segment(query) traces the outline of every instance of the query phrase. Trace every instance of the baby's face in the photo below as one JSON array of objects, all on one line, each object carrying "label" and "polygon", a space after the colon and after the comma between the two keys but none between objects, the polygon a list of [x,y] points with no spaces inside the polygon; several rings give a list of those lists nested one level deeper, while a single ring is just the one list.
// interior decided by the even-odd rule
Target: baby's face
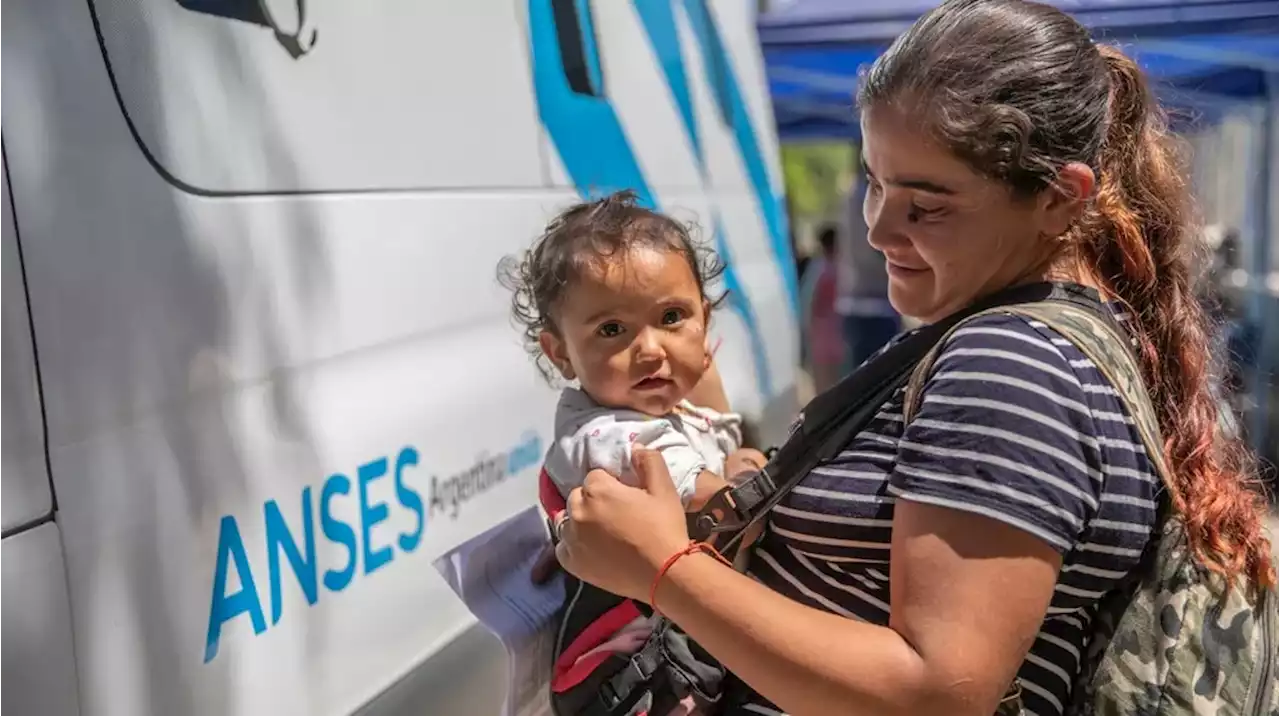
[{"label": "baby's face", "polygon": [[609,407],[633,409],[656,417],[666,414],[693,389],[709,365],[706,341],[708,306],[704,303],[691,267],[679,253],[657,249],[636,248],[584,270],[566,290],[555,318],[559,333],[543,332],[540,346],[567,379],[575,379],[596,402]]}]

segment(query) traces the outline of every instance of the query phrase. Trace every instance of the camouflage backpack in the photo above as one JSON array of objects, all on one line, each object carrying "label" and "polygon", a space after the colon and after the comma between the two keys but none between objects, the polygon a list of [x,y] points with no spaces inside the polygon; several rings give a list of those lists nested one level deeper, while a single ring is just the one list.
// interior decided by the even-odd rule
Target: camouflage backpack
[{"label": "camouflage backpack", "polygon": [[[1223,582],[1196,564],[1188,548],[1182,521],[1163,504],[1160,532],[1128,579],[1099,603],[1067,713],[1071,716],[1178,716],[1277,715],[1277,602],[1272,590],[1251,603],[1244,585],[1237,585],[1223,599]],[[1123,332],[1100,303],[1088,308],[1079,301],[1047,301],[994,308],[972,317],[993,313],[1017,314],[1044,323],[1068,339],[1104,373],[1127,406],[1156,469],[1167,485],[1169,473],[1156,416]],[[905,416],[908,421],[917,409],[921,391],[939,350],[946,342],[945,336],[917,367],[907,387]],[[1020,712],[1003,704],[1000,714]]]}]

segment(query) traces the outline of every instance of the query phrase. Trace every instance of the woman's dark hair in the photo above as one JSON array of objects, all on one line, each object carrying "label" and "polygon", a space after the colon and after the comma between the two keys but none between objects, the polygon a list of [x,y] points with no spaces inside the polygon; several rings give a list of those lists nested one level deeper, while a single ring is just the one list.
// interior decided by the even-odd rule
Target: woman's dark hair
[{"label": "woman's dark hair", "polygon": [[1173,507],[1185,522],[1190,545],[1200,564],[1229,579],[1243,576],[1254,589],[1276,584],[1262,522],[1262,497],[1251,485],[1255,478],[1251,456],[1239,439],[1223,431],[1213,387],[1210,321],[1197,296],[1198,236],[1182,151],[1138,66],[1117,48],[1096,44],[1080,24],[1059,9],[1023,0],[951,0],[925,14],[863,76],[857,103],[864,110],[888,105],[922,120],[924,129],[976,171],[1009,186],[1015,197],[1030,197],[1055,185],[1061,167],[1077,161],[1094,169],[1098,186],[1084,215],[1064,238],[1064,248],[1096,275],[1110,293],[1133,309],[1144,377],[1156,409],[1171,470],[1169,496]]},{"label": "woman's dark hair", "polygon": [[521,328],[526,348],[542,373],[550,382],[557,373],[539,348],[539,336],[544,331],[556,331],[555,314],[566,290],[583,271],[640,247],[675,252],[687,261],[703,298],[714,308],[723,301],[724,295],[710,296],[710,287],[722,274],[725,268],[716,253],[693,238],[693,228],[659,212],[640,206],[633,191],[625,190],[569,207],[550,221],[528,251],[521,256],[508,256],[499,263],[499,282],[513,294],[511,311],[513,320]]}]

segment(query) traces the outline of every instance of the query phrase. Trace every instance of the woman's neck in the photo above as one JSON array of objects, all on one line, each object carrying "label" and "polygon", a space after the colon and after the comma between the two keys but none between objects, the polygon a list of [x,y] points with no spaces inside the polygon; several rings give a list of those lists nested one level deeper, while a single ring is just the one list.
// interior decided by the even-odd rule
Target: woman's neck
[{"label": "woman's neck", "polygon": [[1075,252],[1061,251],[1040,264],[1031,268],[1022,279],[1010,285],[1021,285],[1039,282],[1064,282],[1077,284],[1096,290],[1103,300],[1111,300],[1112,294],[1104,282],[1091,267],[1087,266]]}]

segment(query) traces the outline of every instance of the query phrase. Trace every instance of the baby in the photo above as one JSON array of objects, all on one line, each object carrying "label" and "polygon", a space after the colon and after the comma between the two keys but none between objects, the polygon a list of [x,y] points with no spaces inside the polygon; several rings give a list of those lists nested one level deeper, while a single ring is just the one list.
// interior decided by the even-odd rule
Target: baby
[{"label": "baby", "polygon": [[[556,374],[577,386],[564,389],[555,414],[555,436],[543,463],[542,502],[555,519],[570,491],[583,484],[591,470],[603,470],[629,484],[637,482],[630,461],[633,444],[660,452],[687,510],[694,513],[727,484],[724,478],[760,468],[766,461],[762,453],[742,447],[741,417],[694,404],[688,398],[705,378],[718,389],[706,330],[714,302],[707,290],[722,269],[713,252],[696,246],[685,227],[671,218],[636,205],[634,193],[624,192],[571,207],[555,218],[521,261],[504,261],[503,281],[513,292],[513,315],[524,328],[528,346],[548,380]],[[657,621],[638,612],[629,622],[589,643],[557,654],[552,693],[567,692],[613,655],[628,656],[643,648]],[[687,694],[665,716],[688,716],[704,712],[696,697]],[[570,601],[565,623],[580,621],[569,613],[580,603],[576,597]]]},{"label": "baby", "polygon": [[695,511],[726,484],[724,477],[759,468],[766,460],[759,451],[742,448],[741,417],[692,404],[687,398],[712,367],[706,329],[715,300],[708,295],[708,286],[723,269],[714,253],[695,244],[682,224],[662,214],[636,205],[634,193],[622,192],[571,207],[555,218],[520,262],[504,261],[503,283],[514,292],[513,314],[524,327],[526,340],[544,375],[578,383],[563,390],[555,415],[555,436],[543,466],[562,497],[583,483],[590,471],[600,469],[634,485],[630,456],[633,443],[661,452],[687,510]]}]

